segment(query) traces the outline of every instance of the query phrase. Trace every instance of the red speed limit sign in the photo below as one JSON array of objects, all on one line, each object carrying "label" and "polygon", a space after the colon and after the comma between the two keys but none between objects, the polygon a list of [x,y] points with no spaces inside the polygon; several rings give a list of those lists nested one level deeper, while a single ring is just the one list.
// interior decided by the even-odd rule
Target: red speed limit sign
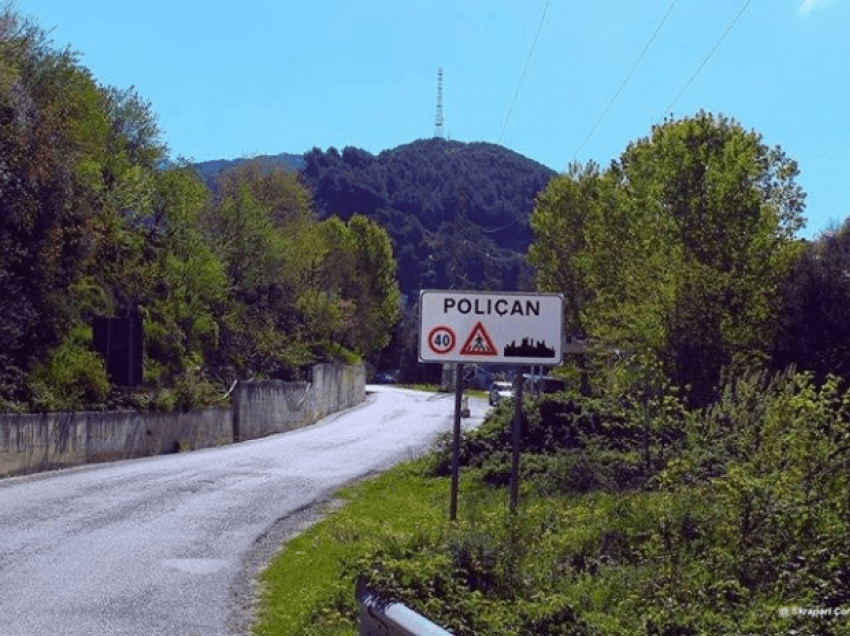
[{"label": "red speed limit sign", "polygon": [[428,344],[431,351],[435,354],[439,355],[446,354],[454,349],[456,342],[456,337],[454,332],[451,328],[444,326],[436,326],[429,333],[428,340]]}]

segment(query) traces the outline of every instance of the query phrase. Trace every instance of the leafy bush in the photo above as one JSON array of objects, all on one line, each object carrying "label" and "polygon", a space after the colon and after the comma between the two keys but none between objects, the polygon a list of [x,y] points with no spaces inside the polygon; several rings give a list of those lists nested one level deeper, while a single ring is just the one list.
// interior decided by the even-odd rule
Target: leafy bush
[{"label": "leafy bush", "polygon": [[539,634],[555,636],[588,636],[599,633],[581,617],[567,597],[553,590],[536,588],[533,580],[522,575],[532,558],[533,532],[538,530],[534,522],[524,523],[515,518],[502,518],[480,526],[470,523],[458,524],[438,537],[423,538],[414,543],[392,543],[359,560],[352,568],[370,588],[381,596],[404,603],[458,636],[470,636],[486,634]]},{"label": "leafy bush", "polygon": [[[345,560],[348,583],[339,587],[337,601],[323,601],[319,614],[325,627],[309,633],[336,634],[354,624],[349,589],[357,576],[379,595],[404,603],[458,635],[553,634],[656,635],[790,633],[808,636],[846,635],[846,616],[782,616],[780,607],[843,608],[850,604],[850,566],[846,557],[850,538],[849,438],[850,396],[836,379],[817,385],[810,375],[788,372],[779,375],[755,374],[728,378],[714,407],[686,413],[675,408],[651,421],[654,461],[648,479],[644,454],[643,404],[608,399],[529,401],[526,444],[532,450],[522,455],[523,485],[518,515],[506,514],[507,495],[501,487],[508,477],[511,409],[501,406],[480,429],[466,436],[459,522],[445,525],[429,520],[403,532],[387,530],[397,523],[410,524],[399,512],[392,521],[381,515],[381,538]],[[394,490],[425,484],[434,491],[447,490],[446,479],[417,478],[410,470],[381,479]],[[446,472],[447,439],[437,458],[418,463],[423,473]],[[444,514],[444,503],[418,497],[414,507],[420,515]],[[664,444],[659,431],[681,425],[673,443]]]},{"label": "leafy bush", "polygon": [[29,377],[28,383],[32,396],[31,401],[36,410],[53,411],[81,410],[85,407],[91,408],[102,403],[108,393],[110,385],[102,358],[97,354],[75,341],[68,339],[55,349],[45,363],[37,367]]},{"label": "leafy bush", "polygon": [[151,396],[148,406],[151,410],[166,411],[186,411],[208,407],[221,401],[222,396],[226,393],[226,388],[208,378],[198,367],[187,370],[178,376],[172,386],[161,386]]},{"label": "leafy bush", "polygon": [[[615,401],[555,394],[536,398],[526,398],[521,436],[521,474],[523,481],[531,480],[542,493],[572,492],[581,493],[598,489],[617,491],[640,487],[655,473],[663,458],[663,444],[682,434],[659,426],[660,417],[651,420],[652,430],[646,432],[643,411],[636,415]],[[495,486],[508,485],[511,469],[513,407],[509,402],[497,407],[482,426],[466,434],[461,444],[461,461],[463,466],[479,470],[483,481]],[[439,441],[432,467],[433,475],[449,475],[451,468],[451,439],[446,437]],[[646,450],[650,450],[658,460],[647,466]]]},{"label": "leafy bush", "polygon": [[785,602],[812,607],[835,607],[850,602],[850,571],[846,559],[846,547],[850,538],[850,465],[847,460],[850,443],[850,393],[841,391],[839,381],[832,377],[818,387],[810,374],[787,371],[774,377],[762,372],[728,380],[719,401],[690,423],[685,451],[660,475],[659,483],[669,489],[679,489],[684,484],[710,484],[708,496],[714,507],[714,547],[709,556],[715,570],[746,594],[758,593],[771,594]]}]

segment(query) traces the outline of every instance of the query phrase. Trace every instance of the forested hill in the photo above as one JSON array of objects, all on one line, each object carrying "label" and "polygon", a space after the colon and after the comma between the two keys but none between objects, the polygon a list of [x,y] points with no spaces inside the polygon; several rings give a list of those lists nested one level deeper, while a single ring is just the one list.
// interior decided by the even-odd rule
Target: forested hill
[{"label": "forested hill", "polygon": [[[399,281],[402,292],[410,296],[423,288],[487,288],[497,290],[515,290],[530,286],[531,278],[524,257],[532,238],[528,222],[536,197],[556,172],[545,166],[498,145],[483,143],[465,143],[434,138],[419,140],[375,155],[356,147],[322,150],[315,148],[303,155],[277,155],[262,158],[266,163],[300,170],[305,182],[313,192],[315,204],[321,219],[336,215],[345,220],[359,212],[381,223],[391,236],[399,266]],[[217,174],[241,160],[198,163],[195,168],[211,186]]]},{"label": "forested hill", "polygon": [[463,143],[435,138],[416,141],[375,155],[353,147],[323,151],[315,148],[306,154],[302,176],[313,192],[316,206],[323,217],[337,215],[344,219],[356,213],[361,213],[381,223],[391,236],[399,266],[399,281],[402,292],[409,295],[423,288],[467,288],[516,290],[531,283],[523,257],[532,239],[528,221],[536,197],[555,173],[545,166],[500,146],[484,143]]}]

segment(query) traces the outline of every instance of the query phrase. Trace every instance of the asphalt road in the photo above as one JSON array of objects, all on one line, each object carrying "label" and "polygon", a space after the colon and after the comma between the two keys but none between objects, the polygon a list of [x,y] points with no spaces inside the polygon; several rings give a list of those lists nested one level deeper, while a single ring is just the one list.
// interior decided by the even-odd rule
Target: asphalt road
[{"label": "asphalt road", "polygon": [[[0,481],[0,635],[21,636],[232,636],[247,633],[256,573],[286,538],[318,517],[317,502],[325,501],[342,485],[425,451],[438,433],[452,430],[454,397],[370,386],[367,402],[310,427],[272,437],[204,451],[83,467]],[[466,428],[480,423],[487,408],[485,400],[470,400],[472,418],[463,421]]]}]

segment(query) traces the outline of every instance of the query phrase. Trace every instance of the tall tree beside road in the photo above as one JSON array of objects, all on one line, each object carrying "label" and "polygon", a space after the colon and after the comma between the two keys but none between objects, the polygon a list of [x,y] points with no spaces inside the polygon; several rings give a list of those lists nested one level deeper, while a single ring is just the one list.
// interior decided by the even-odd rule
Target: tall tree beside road
[{"label": "tall tree beside road", "polygon": [[224,266],[228,287],[227,301],[221,319],[221,348],[213,354],[216,361],[279,377],[288,375],[294,368],[307,363],[310,357],[309,342],[297,331],[298,319],[296,304],[299,290],[292,274],[298,268],[292,264],[293,250],[305,225],[310,223],[309,198],[306,193],[294,192],[303,189],[292,175],[278,169],[266,172],[247,162],[223,174],[219,180],[218,195],[206,213],[204,220],[206,239]]},{"label": "tall tree beside road", "polygon": [[[7,395],[23,388],[22,380],[40,357],[61,341],[69,319],[63,296],[78,276],[90,250],[86,238],[86,210],[72,205],[77,182],[74,159],[85,151],[84,140],[72,133],[81,131],[87,121],[93,130],[100,127],[89,118],[96,115],[98,96],[93,82],[75,66],[75,57],[70,53],[49,51],[44,32],[5,9],[0,16],[0,314],[0,384]],[[74,107],[63,107],[62,101],[67,101]]]},{"label": "tall tree beside road", "polygon": [[354,214],[346,224],[334,216],[321,224],[327,252],[322,268],[326,273],[325,279],[330,285],[328,292],[338,300],[342,321],[338,335],[342,344],[365,355],[379,351],[388,345],[399,316],[400,293],[396,275],[397,267],[388,233],[378,224],[361,215]]},{"label": "tall tree beside road", "polygon": [[795,181],[797,166],[778,148],[768,148],[758,133],[745,130],[733,120],[701,112],[692,117],[667,121],[653,128],[651,135],[630,144],[618,160],[603,172],[593,165],[575,167],[552,182],[539,199],[531,221],[535,237],[528,259],[538,271],[539,286],[546,291],[561,291],[570,297],[566,323],[577,333],[657,359],[674,382],[687,391],[692,404],[707,403],[723,368],[731,363],[765,356],[774,335],[782,281],[799,252],[793,233],[802,225],[804,195]]},{"label": "tall tree beside road", "polygon": [[221,362],[244,364],[253,370],[284,377],[311,361],[316,352],[332,341],[365,356],[386,346],[397,315],[399,298],[395,263],[389,237],[379,225],[356,214],[345,223],[336,217],[317,223],[309,192],[290,171],[247,162],[222,175],[216,189],[218,196],[206,215],[206,237],[225,267],[229,289],[227,309],[221,322],[222,347],[214,356]]},{"label": "tall tree beside road", "polygon": [[157,174],[148,250],[152,251],[152,278],[156,281],[145,300],[144,325],[147,359],[146,380],[151,384],[167,386],[203,363],[209,352],[217,349],[219,333],[219,311],[225,304],[228,291],[224,265],[205,241],[202,232],[201,217],[209,202],[209,192],[191,167],[174,166]]}]

